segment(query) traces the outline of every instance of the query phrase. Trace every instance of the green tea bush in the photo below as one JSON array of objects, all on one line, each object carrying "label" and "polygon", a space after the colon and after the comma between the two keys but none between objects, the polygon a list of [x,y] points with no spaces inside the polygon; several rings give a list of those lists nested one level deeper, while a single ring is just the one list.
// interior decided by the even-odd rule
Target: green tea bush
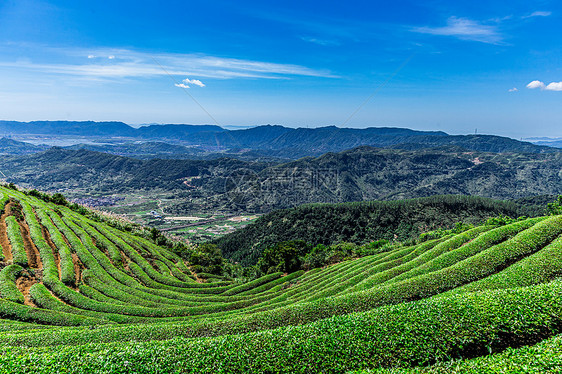
[{"label": "green tea bush", "polygon": [[365,374],[369,373],[386,374],[419,374],[423,373],[446,374],[454,374],[461,373],[465,374],[498,373],[559,373],[562,369],[562,357],[560,353],[562,350],[562,335],[557,335],[556,337],[548,339],[532,346],[527,346],[519,348],[509,348],[502,352],[472,359],[462,360],[458,359],[449,361],[441,362],[432,366],[410,368],[378,369],[361,371],[355,372]]},{"label": "green tea bush", "polygon": [[21,266],[15,264],[7,266],[0,271],[0,298],[13,302],[24,304],[24,297],[16,285],[16,279],[18,275],[23,269]]},{"label": "green tea bush", "polygon": [[3,215],[5,211],[5,207],[9,200],[9,195],[1,191],[0,192],[0,215]]},{"label": "green tea bush", "polygon": [[241,292],[250,290],[280,278],[283,274],[282,272],[279,272],[266,275],[257,279],[229,289],[222,293],[221,295],[228,296],[235,295],[241,293]]},{"label": "green tea bush", "polygon": [[497,228],[484,233],[473,240],[456,249],[442,254],[438,257],[424,264],[422,264],[402,275],[398,276],[392,280],[394,282],[422,275],[449,267],[481,252],[493,246],[503,242],[521,232],[544,220],[544,217],[540,217],[526,220]]},{"label": "green tea bush", "polygon": [[91,299],[96,300],[102,302],[117,304],[127,304],[127,302],[115,299],[107,296],[95,289],[85,284],[81,284],[79,287],[79,292],[84,295],[90,298]]},{"label": "green tea bush", "polygon": [[74,268],[74,263],[72,257],[72,253],[70,248],[67,244],[62,234],[52,221],[44,209],[37,209],[36,211],[41,223],[47,230],[58,251],[60,262],[59,260],[60,268],[60,280],[67,285],[71,286],[75,286],[76,280],[76,276]]},{"label": "green tea bush", "polygon": [[[278,253],[272,252],[267,272],[281,264],[282,270],[255,279],[229,279],[235,266],[220,274],[199,272],[198,282],[203,277],[207,283],[196,282],[187,263],[179,255],[131,232],[124,232],[105,224],[93,211],[84,216],[64,206],[0,187],[0,199],[13,198],[13,210],[29,229],[29,238],[38,250],[42,266],[34,272],[39,282],[31,287],[29,304],[14,284],[22,267],[9,264],[0,270],[0,372],[189,372],[324,373],[371,369],[396,371],[481,372],[485,362],[501,370],[509,367],[500,352],[509,347],[532,344],[562,332],[562,281],[557,279],[562,273],[562,216],[509,220],[501,217],[473,229],[465,226],[439,231],[439,238],[407,246],[386,241],[359,245],[348,243],[318,246],[295,259],[286,259],[290,245]],[[318,255],[318,267],[306,272],[302,270],[283,275],[287,265],[312,263],[310,255]],[[548,354],[543,364],[529,364],[531,368],[545,368],[558,362]],[[199,249],[182,245],[181,255],[195,255]],[[7,220],[8,230],[20,227],[14,216]],[[212,265],[213,259],[199,258],[200,267]],[[38,325],[62,327],[47,330]],[[492,352],[494,356],[472,359]]]},{"label": "green tea bush", "polygon": [[11,248],[12,252],[13,263],[19,265],[23,267],[27,267],[28,261],[23,239],[20,231],[20,227],[16,220],[14,216],[10,216],[5,218],[7,229],[7,233]]},{"label": "green tea bush", "polygon": [[8,348],[0,359],[0,369],[40,373],[65,371],[75,373],[109,371],[118,373],[143,372],[149,367],[152,372],[229,373],[245,372],[260,373],[276,372],[285,373],[336,373],[369,368],[425,365],[440,361],[499,351],[507,346],[528,342],[531,337],[548,337],[560,333],[562,309],[562,285],[557,283],[511,290],[492,291],[427,300],[381,308],[372,311],[331,318],[298,327],[287,327],[254,333],[202,339],[175,338],[164,341],[150,341],[139,343],[88,344],[76,347],[68,346],[54,350],[47,348]]},{"label": "green tea bush", "polygon": [[5,300],[0,299],[0,318],[6,318],[20,321],[51,325],[60,326],[78,326],[85,325],[89,326],[103,324],[104,322],[97,319],[66,313],[62,313],[50,310],[42,309],[19,304]]},{"label": "green tea bush", "polygon": [[529,286],[535,284],[548,282],[562,275],[562,236],[561,236],[537,252],[513,264],[500,272],[475,282],[470,283],[462,287],[449,291],[455,293],[481,291],[480,290],[519,287]]}]

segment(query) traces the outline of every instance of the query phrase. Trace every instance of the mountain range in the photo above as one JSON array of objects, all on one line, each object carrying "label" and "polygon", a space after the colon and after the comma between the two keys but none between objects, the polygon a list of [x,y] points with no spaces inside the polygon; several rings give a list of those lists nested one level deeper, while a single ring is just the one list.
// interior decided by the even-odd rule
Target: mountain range
[{"label": "mountain range", "polygon": [[[169,159],[170,149],[176,158],[215,158],[225,154],[236,157],[241,156],[247,159],[268,157],[272,158],[295,159],[308,156],[319,156],[328,152],[339,152],[365,145],[382,148],[410,149],[410,150],[446,146],[456,146],[469,151],[496,152],[545,153],[559,151],[555,148],[524,142],[505,137],[489,135],[450,135],[441,131],[419,131],[402,128],[380,127],[370,127],[362,129],[340,128],[333,126],[314,128],[289,128],[277,125],[267,125],[241,130],[228,130],[212,125],[149,125],[135,128],[121,122],[94,122],[42,121],[26,122],[0,121],[0,136],[29,136],[33,135],[49,137],[71,136],[88,138],[104,144],[96,145],[82,145],[82,147],[105,152],[143,158],[157,157]],[[146,154],[138,144],[143,142],[168,143],[175,145],[176,149],[171,146],[166,150],[153,152],[157,146],[151,145],[152,151]],[[184,149],[177,148],[178,145],[189,147]]]}]

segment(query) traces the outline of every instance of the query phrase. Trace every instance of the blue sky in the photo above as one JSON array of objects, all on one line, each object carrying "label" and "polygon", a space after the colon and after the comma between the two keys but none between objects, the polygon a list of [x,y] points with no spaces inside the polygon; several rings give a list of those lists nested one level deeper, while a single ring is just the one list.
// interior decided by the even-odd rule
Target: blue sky
[{"label": "blue sky", "polygon": [[345,126],[354,127],[395,126],[426,130],[441,130],[454,134],[477,132],[515,137],[562,136],[562,5],[557,1],[360,1],[166,1],[0,1],[0,118],[18,120],[58,119],[79,120],[116,120],[131,123],[217,123],[223,126],[281,124],[292,127]]}]

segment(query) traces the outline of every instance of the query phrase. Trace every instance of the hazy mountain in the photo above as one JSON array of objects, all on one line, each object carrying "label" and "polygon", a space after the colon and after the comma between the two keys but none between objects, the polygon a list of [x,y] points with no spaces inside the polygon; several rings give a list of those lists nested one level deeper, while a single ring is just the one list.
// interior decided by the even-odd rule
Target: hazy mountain
[{"label": "hazy mountain", "polygon": [[[237,149],[239,154],[248,151],[259,151],[262,156],[296,159],[307,156],[318,156],[327,152],[339,152],[365,145],[383,148],[418,149],[446,146],[457,146],[469,151],[540,153],[557,151],[553,148],[520,141],[505,137],[486,135],[464,135],[452,136],[440,131],[419,131],[402,128],[374,127],[362,129],[340,128],[333,126],[309,129],[305,128],[291,128],[269,125],[239,130],[225,130],[218,126],[208,125],[151,125],[135,128],[121,122],[90,122],[40,121],[28,122],[0,121],[0,135],[29,135],[94,137],[98,140],[105,138],[126,138],[130,140],[158,141],[197,147],[207,152],[222,152]],[[142,152],[124,152],[103,148],[107,152],[121,154],[142,154]],[[167,151],[160,153],[150,153],[157,157],[166,156]]]},{"label": "hazy mountain", "polygon": [[79,122],[71,121],[34,121],[28,122],[6,121],[0,121],[0,135],[20,135],[24,134],[43,135],[49,135],[53,136],[58,135],[91,136],[111,136],[126,137],[135,136],[136,130],[125,123],[119,122],[105,122],[83,121]]},{"label": "hazy mountain", "polygon": [[93,144],[81,144],[65,147],[65,149],[74,150],[78,150],[82,149],[94,151],[114,154],[126,156],[147,158],[170,157],[176,157],[183,158],[200,154],[202,152],[192,147],[188,147],[180,145],[161,142],[156,142],[151,141],[147,142],[132,142],[121,144],[105,144],[101,145]]},{"label": "hazy mountain", "polygon": [[293,155],[287,152],[279,151],[254,150],[235,148],[219,151],[206,150],[200,147],[186,146],[157,141],[136,141],[127,143],[111,144],[77,144],[72,146],[62,147],[63,149],[76,150],[81,150],[81,149],[118,155],[143,159],[178,159],[201,160],[210,160],[227,157],[251,161],[265,161],[269,162],[274,161],[290,161]]},{"label": "hazy mountain", "polygon": [[551,147],[562,148],[562,139],[556,139],[558,140],[544,141],[540,141],[535,143],[535,144],[540,145],[547,146]]},{"label": "hazy mountain", "polygon": [[189,141],[189,138],[195,134],[204,133],[208,134],[207,136],[211,136],[210,134],[220,132],[225,132],[227,131],[218,126],[212,125],[185,125],[165,124],[163,125],[155,125],[143,126],[137,129],[136,128],[135,136],[151,139],[167,139],[184,140]]},{"label": "hazy mountain", "polygon": [[0,138],[0,155],[17,155],[33,153],[40,152],[46,150],[49,146],[38,146],[28,143],[24,142],[16,141],[12,139],[4,138]]},{"label": "hazy mountain", "polygon": [[191,160],[159,159],[143,160],[87,150],[70,150],[54,147],[45,152],[26,156],[13,156],[0,159],[0,169],[8,176],[8,180],[22,185],[33,186],[50,190],[73,191],[77,189],[91,191],[109,192],[128,191],[138,189],[158,189],[171,191],[178,189],[185,189],[184,180],[189,177],[209,177],[215,174],[227,174],[232,170],[253,168],[259,170],[264,168],[268,164],[252,163],[227,158],[212,160]]}]

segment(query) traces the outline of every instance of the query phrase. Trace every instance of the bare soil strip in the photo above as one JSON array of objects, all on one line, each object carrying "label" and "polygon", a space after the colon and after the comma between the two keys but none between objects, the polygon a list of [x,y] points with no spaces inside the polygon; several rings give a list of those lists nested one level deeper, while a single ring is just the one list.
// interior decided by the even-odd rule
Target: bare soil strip
[{"label": "bare soil strip", "polygon": [[24,304],[33,307],[37,307],[33,302],[30,297],[29,293],[30,289],[34,284],[39,283],[36,275],[33,275],[27,271],[23,271],[19,276],[16,281],[16,285],[24,297]]},{"label": "bare soil strip", "polygon": [[24,247],[27,254],[29,267],[35,269],[42,269],[42,264],[39,252],[37,248],[30,238],[30,233],[28,225],[25,221],[19,221],[21,233],[23,238],[24,243]]},{"label": "bare soil strip", "polygon": [[193,271],[191,267],[184,262],[184,266],[185,264],[186,266],[194,277],[195,277],[195,281],[198,283],[205,283],[203,279],[199,277],[195,271]]},{"label": "bare soil strip", "polygon": [[123,260],[124,269],[125,269],[127,273],[132,274],[132,273],[129,267],[129,262],[133,262],[132,261],[121,249],[120,253]]},{"label": "bare soil strip", "polygon": [[77,253],[72,253],[72,258],[74,266],[74,270],[76,278],[75,285],[79,285],[82,280],[82,272],[85,268],[85,267],[78,257]]},{"label": "bare soil strip", "polygon": [[54,257],[58,272],[59,276],[59,281],[61,278],[61,273],[60,256],[58,252],[58,249],[55,244],[51,239],[50,235],[48,231],[45,227],[41,225],[42,233],[45,240],[51,248]]},{"label": "bare soil strip", "polygon": [[2,249],[2,252],[4,256],[4,261],[8,262],[12,260],[13,258],[12,254],[11,247],[7,234],[7,228],[5,218],[11,215],[11,207],[13,203],[10,200],[6,205],[4,214],[0,218],[0,245]]}]

